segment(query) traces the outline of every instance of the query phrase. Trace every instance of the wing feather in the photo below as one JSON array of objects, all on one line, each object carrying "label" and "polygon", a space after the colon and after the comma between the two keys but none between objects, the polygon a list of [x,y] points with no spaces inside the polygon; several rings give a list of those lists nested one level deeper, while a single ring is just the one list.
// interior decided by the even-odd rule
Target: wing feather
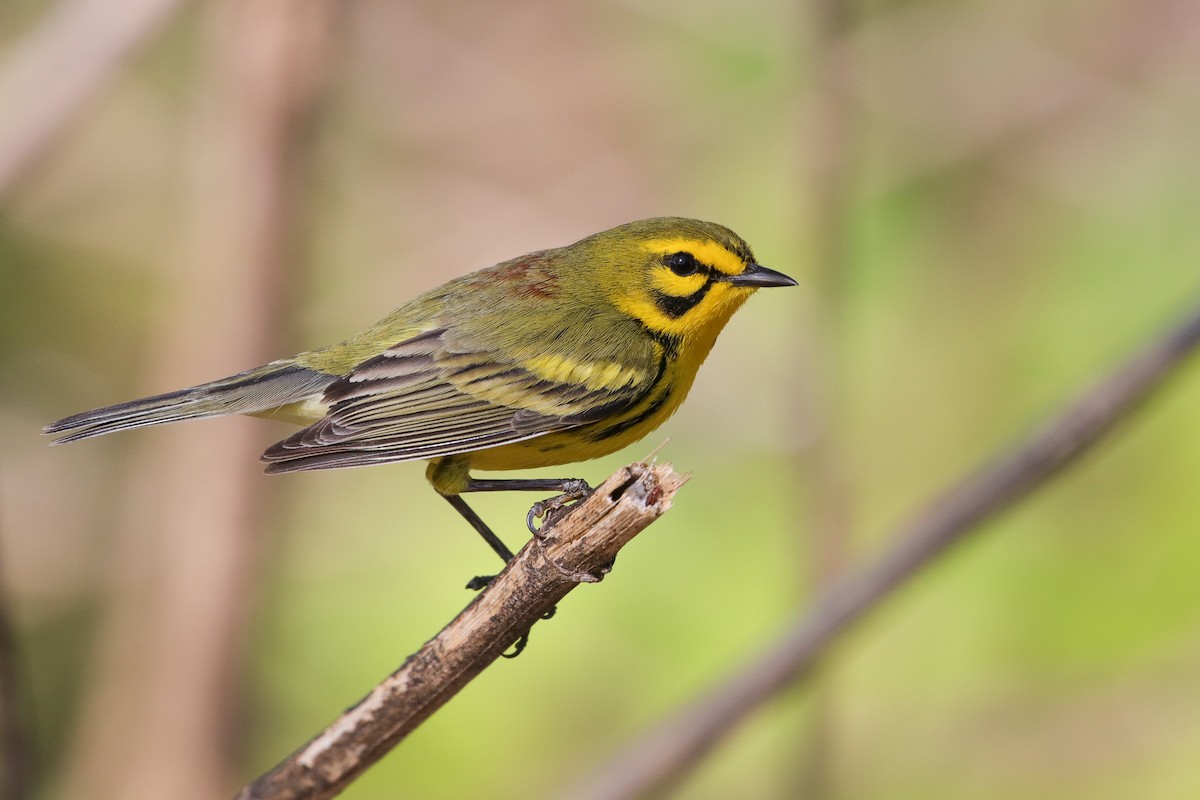
[{"label": "wing feather", "polygon": [[514,359],[487,348],[467,351],[457,338],[453,350],[447,346],[445,327],[415,335],[364,361],[325,390],[324,399],[331,409],[326,417],[267,449],[263,456],[268,472],[284,472],[436,458],[517,442],[583,424],[630,407],[649,391],[664,369],[660,353],[658,374],[633,374],[629,380],[617,387],[545,378]]}]

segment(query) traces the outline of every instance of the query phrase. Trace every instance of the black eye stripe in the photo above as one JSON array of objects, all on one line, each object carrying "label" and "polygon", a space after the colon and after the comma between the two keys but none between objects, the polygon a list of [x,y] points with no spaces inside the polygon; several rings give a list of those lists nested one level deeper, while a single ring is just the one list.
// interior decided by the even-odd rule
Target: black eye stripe
[{"label": "black eye stripe", "polygon": [[655,304],[665,315],[673,319],[681,317],[703,300],[715,281],[715,276],[709,272],[703,285],[690,295],[682,296],[672,295],[656,290],[652,293]]}]

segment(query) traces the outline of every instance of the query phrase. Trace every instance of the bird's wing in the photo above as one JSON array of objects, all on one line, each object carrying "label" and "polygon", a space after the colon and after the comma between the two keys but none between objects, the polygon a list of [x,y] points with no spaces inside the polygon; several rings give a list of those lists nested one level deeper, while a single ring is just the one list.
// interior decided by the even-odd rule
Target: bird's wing
[{"label": "bird's wing", "polygon": [[325,418],[272,446],[262,455],[272,473],[436,458],[503,445],[592,422],[632,406],[649,391],[665,367],[661,353],[649,349],[644,368],[611,363],[580,362],[558,354],[519,360],[483,348],[466,349],[461,341],[448,342],[447,329],[440,328],[414,336],[357,365],[349,374],[328,387],[324,399],[331,409]]}]

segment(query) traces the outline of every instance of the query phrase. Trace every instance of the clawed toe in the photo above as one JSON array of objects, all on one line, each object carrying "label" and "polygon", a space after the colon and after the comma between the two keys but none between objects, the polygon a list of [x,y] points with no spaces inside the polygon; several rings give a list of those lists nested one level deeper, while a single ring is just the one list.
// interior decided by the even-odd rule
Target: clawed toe
[{"label": "clawed toe", "polygon": [[[502,657],[510,659],[515,658],[521,654],[528,644],[530,631],[526,631],[514,644],[512,650],[502,654]],[[540,618],[544,620],[552,618],[556,614],[557,607],[553,606]]]},{"label": "clawed toe", "polygon": [[487,587],[498,575],[484,575],[482,576],[476,576],[469,580],[465,588],[472,591],[481,591]]},{"label": "clawed toe", "polygon": [[[562,483],[563,493],[553,497],[534,503],[527,515],[527,527],[533,535],[540,536],[543,529],[552,523],[552,519],[555,514],[575,502],[586,498],[594,491],[584,479],[572,479]],[[539,526],[536,520],[544,520],[543,524]]]}]

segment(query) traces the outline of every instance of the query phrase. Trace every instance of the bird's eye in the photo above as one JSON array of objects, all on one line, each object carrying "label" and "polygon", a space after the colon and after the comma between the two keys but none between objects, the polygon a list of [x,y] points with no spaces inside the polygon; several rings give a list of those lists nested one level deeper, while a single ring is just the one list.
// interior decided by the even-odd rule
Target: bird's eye
[{"label": "bird's eye", "polygon": [[694,274],[700,269],[700,265],[692,254],[685,252],[678,252],[669,256],[666,261],[667,265],[676,275],[683,276],[688,276]]}]

